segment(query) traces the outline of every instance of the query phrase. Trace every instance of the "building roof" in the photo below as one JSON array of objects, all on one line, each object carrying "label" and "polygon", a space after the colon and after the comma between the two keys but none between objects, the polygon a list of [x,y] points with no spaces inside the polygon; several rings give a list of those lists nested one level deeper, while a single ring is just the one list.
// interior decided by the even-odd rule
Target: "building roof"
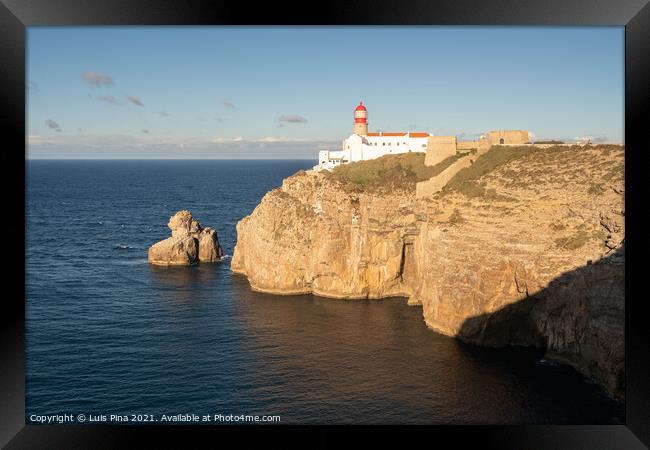
[{"label": "building roof", "polygon": [[356,107],[355,111],[367,111],[367,109],[363,105],[362,100],[359,105]]}]

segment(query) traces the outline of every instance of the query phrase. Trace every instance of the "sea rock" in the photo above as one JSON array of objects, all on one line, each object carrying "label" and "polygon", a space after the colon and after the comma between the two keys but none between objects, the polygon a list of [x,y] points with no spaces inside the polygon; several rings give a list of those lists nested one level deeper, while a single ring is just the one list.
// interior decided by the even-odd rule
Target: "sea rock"
[{"label": "sea rock", "polygon": [[157,265],[192,265],[198,263],[198,244],[196,239],[190,236],[178,237],[173,236],[151,246],[148,253],[148,259],[149,263]]},{"label": "sea rock", "polygon": [[216,231],[210,227],[202,228],[199,222],[194,220],[190,211],[182,210],[173,215],[168,222],[168,226],[172,232],[172,236],[151,246],[148,252],[148,262],[155,265],[191,265],[201,262],[212,262],[221,260],[223,255]]},{"label": "sea rock", "polygon": [[281,187],[266,194],[254,211],[237,224],[237,241],[230,269],[246,276],[253,290],[277,294],[310,294],[345,299],[375,299],[396,296],[406,297],[410,305],[421,305],[425,324],[433,330],[477,345],[500,346],[515,344],[543,347],[549,356],[571,364],[584,373],[597,379],[615,395],[624,395],[624,147],[618,146],[537,148],[505,162],[490,152],[480,157],[496,163],[475,164],[484,170],[471,181],[421,200],[415,197],[415,190],[376,193],[350,189],[322,172],[301,172],[284,180]]},{"label": "sea rock", "polygon": [[168,226],[172,232],[172,237],[183,237],[188,236],[192,233],[197,233],[200,229],[200,225],[197,221],[193,219],[191,212],[186,210],[178,211],[178,212],[169,219]]},{"label": "sea rock", "polygon": [[212,228],[206,227],[197,232],[193,235],[198,241],[198,259],[202,262],[213,262],[221,260],[223,256],[222,249],[219,244],[216,231]]}]

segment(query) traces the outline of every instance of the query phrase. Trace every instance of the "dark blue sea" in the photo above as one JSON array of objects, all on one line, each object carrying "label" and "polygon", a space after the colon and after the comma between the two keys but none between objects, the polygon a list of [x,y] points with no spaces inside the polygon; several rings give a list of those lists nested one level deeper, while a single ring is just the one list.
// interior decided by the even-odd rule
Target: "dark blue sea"
[{"label": "dark blue sea", "polygon": [[92,415],[139,414],[156,418],[181,414],[279,415],[282,423],[403,423],[433,424],[624,423],[624,405],[609,398],[596,384],[569,367],[545,361],[539,351],[522,348],[488,349],[464,344],[426,329],[420,307],[406,306],[406,300],[350,301],[321,298],[309,295],[283,297],[252,292],[245,278],[230,273],[229,261],[192,267],[158,268],[147,265],[147,247],[171,234],[165,223],[178,210],[189,208],[202,225],[215,228],[226,254],[233,255],[237,221],[250,213],[267,191],[280,185],[283,178],[313,165],[316,161],[150,161],[29,161],[27,174],[26,317],[26,421],[33,423],[34,416],[83,413],[87,424]]}]

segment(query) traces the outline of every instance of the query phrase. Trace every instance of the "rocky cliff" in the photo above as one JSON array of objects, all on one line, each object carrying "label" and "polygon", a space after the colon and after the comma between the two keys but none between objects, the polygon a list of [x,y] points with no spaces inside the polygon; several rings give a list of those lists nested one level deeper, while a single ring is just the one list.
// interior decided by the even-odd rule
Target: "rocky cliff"
[{"label": "rocky cliff", "polygon": [[619,146],[565,147],[494,147],[456,175],[442,191],[424,199],[416,198],[414,170],[391,170],[366,177],[342,177],[336,173],[301,172],[284,180],[281,187],[268,193],[250,216],[243,218],[237,225],[238,238],[231,265],[233,271],[247,276],[253,290],[279,294],[313,293],[317,295],[349,299],[405,296],[410,304],[422,305],[424,320],[435,331],[473,343],[492,346],[518,344],[544,347],[549,355],[569,363],[597,379],[619,396],[624,388],[624,148]]}]

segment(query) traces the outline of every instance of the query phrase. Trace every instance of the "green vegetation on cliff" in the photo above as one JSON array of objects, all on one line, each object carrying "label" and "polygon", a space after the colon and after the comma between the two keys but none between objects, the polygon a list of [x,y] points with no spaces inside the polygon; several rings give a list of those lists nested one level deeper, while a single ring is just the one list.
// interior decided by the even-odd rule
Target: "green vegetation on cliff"
[{"label": "green vegetation on cliff", "polygon": [[[325,178],[347,192],[389,193],[396,192],[413,192],[418,182],[425,181],[439,174],[461,158],[473,159],[471,166],[461,170],[449,181],[440,194],[447,192],[458,192],[469,198],[480,198],[499,201],[513,201],[512,197],[502,190],[526,189],[536,193],[541,183],[556,182],[569,186],[578,174],[590,173],[592,180],[586,184],[582,183],[578,188],[584,188],[589,195],[597,196],[605,194],[607,184],[624,179],[624,164],[616,159],[616,155],[624,151],[623,145],[556,145],[548,147],[522,146],[494,146],[478,158],[473,152],[458,153],[433,166],[424,166],[425,154],[418,152],[388,155],[375,159],[344,164],[330,171],[323,171]],[[494,185],[495,178],[505,189],[497,190]],[[558,160],[564,162],[558,166]]]},{"label": "green vegetation on cliff", "polygon": [[481,156],[470,166],[458,172],[449,182],[443,190],[455,190],[460,192],[469,197],[491,196],[493,190],[486,189],[484,184],[477,182],[481,177],[491,172],[497,168],[517,159],[525,157],[538,150],[534,147],[526,146],[509,147],[503,146],[493,146],[485,154]]},{"label": "green vegetation on cliff", "polygon": [[410,191],[415,190],[415,183],[426,180],[441,172],[464,155],[459,154],[451,156],[434,166],[424,166],[425,153],[417,152],[392,155],[386,155],[376,159],[355,162],[339,166],[330,171],[323,172],[328,179],[342,185],[346,191],[359,191],[374,192],[385,191],[389,192],[403,190]]},{"label": "green vegetation on cliff", "polygon": [[[547,182],[551,180],[568,185],[576,178],[576,174],[586,175],[588,171],[592,180],[587,184],[582,184],[590,195],[603,195],[606,189],[603,183],[624,180],[624,163],[608,160],[603,161],[601,157],[615,156],[615,152],[624,152],[624,147],[619,145],[603,144],[604,145],[566,146],[559,145],[546,148],[531,146],[494,146],[487,152],[476,160],[471,166],[460,171],[445,185],[444,192],[454,191],[459,192],[470,198],[477,197],[506,200],[506,198],[497,194],[495,190],[488,188],[484,176],[499,173],[500,168],[510,163],[516,163],[505,170],[501,171],[499,177],[508,187],[535,189],[542,181]],[[558,166],[558,161],[565,162]]]}]

